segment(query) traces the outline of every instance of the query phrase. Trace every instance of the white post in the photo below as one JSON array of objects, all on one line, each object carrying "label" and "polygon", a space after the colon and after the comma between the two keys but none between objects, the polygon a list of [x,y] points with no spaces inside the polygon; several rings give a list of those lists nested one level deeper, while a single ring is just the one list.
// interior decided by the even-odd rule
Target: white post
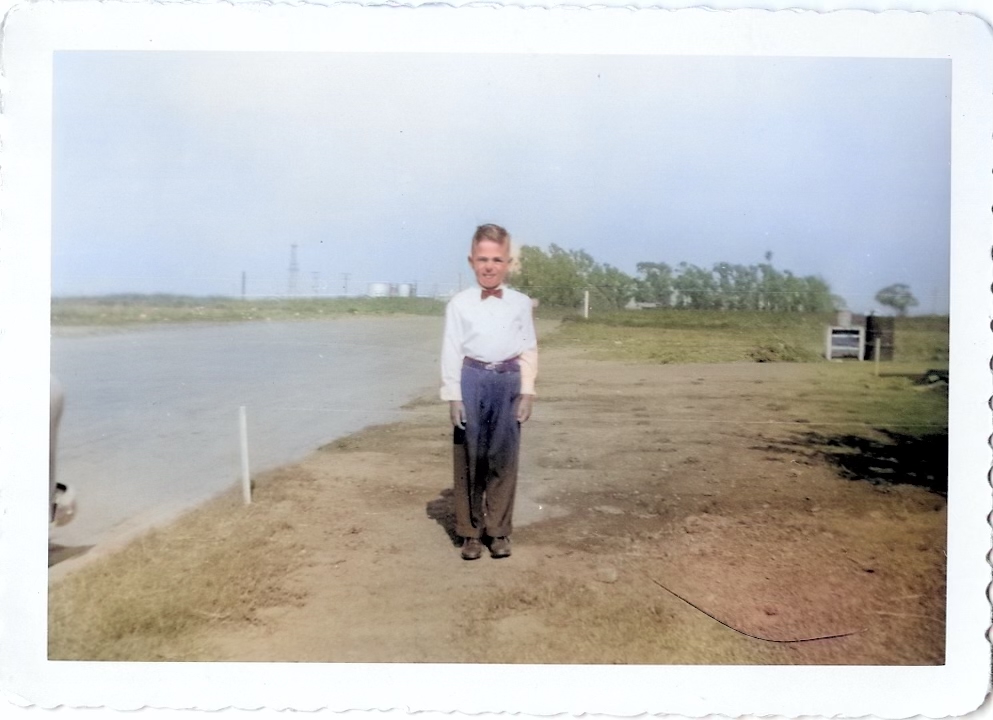
[{"label": "white post", "polygon": [[585,290],[584,295],[583,318],[588,320],[589,314],[589,290]]},{"label": "white post", "polygon": [[881,338],[876,337],[874,341],[874,357],[875,375],[879,377],[879,366],[881,350]]},{"label": "white post", "polygon": [[242,491],[244,503],[251,504],[251,487],[249,466],[246,406],[240,406],[239,411],[240,443],[242,474]]}]

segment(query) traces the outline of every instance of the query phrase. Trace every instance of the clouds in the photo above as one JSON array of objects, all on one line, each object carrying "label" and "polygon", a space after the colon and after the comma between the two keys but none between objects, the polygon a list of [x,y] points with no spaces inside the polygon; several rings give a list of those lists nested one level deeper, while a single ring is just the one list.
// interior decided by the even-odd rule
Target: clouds
[{"label": "clouds", "polygon": [[[480,221],[505,223],[519,241],[586,249],[599,260],[632,272],[637,261],[753,262],[772,249],[780,265],[804,274],[822,273],[858,309],[874,295],[877,278],[894,271],[913,286],[941,284],[947,273],[948,216],[949,68],[945,61],[780,58],[391,54],[113,53],[58,53],[55,80],[53,287],[56,293],[126,290],[204,293],[235,292],[243,269],[270,293],[284,290],[290,242],[299,244],[301,270],[364,280],[421,281],[421,287],[456,284],[471,231]],[[205,277],[175,271],[173,258],[211,268]],[[136,267],[159,268],[130,287],[120,286]],[[874,261],[853,272],[851,258],[864,256],[869,247]],[[909,261],[924,254],[931,263]]]}]

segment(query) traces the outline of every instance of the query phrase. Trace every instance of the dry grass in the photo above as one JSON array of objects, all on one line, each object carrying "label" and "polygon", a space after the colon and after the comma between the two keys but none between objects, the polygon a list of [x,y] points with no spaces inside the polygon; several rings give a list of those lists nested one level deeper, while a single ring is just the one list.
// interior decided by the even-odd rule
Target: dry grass
[{"label": "dry grass", "polygon": [[[742,311],[730,312],[682,310],[647,310],[643,311],[623,311],[593,315],[588,321],[566,316],[560,330],[543,344],[547,347],[560,346],[581,348],[590,351],[593,358],[656,363],[704,363],[746,361],[765,362],[807,362],[823,360],[825,327],[833,322],[831,314],[775,313]],[[938,367],[946,367],[948,359],[948,317],[928,316],[895,319],[895,360],[902,362],[926,362]]]},{"label": "dry grass", "polygon": [[897,318],[895,322],[894,341],[894,355],[896,360],[919,360],[930,363],[936,367],[947,367],[949,359],[949,318],[945,316],[923,316],[921,317]]},{"label": "dry grass", "polygon": [[695,614],[684,605],[664,594],[634,567],[623,565],[619,568],[610,567],[574,569],[571,576],[536,574],[518,583],[487,594],[481,601],[482,613],[472,621],[470,636],[486,652],[476,660],[481,662],[538,663],[650,664],[749,663],[763,662],[762,650],[739,635]]},{"label": "dry grass", "polygon": [[245,300],[227,297],[202,297],[159,295],[109,295],[111,296],[52,298],[51,321],[53,326],[115,326],[204,322],[279,321],[322,319],[345,316],[414,315],[443,315],[444,303],[432,298],[374,298],[358,297],[336,298],[256,298]]},{"label": "dry grass", "polygon": [[312,478],[277,471],[261,478],[250,506],[241,505],[240,494],[229,493],[186,515],[166,529],[145,534],[115,554],[93,561],[49,588],[49,659],[138,661],[188,659],[194,650],[187,644],[192,633],[209,623],[254,621],[261,609],[300,601],[300,597],[285,587],[284,579],[301,564],[300,547],[293,541],[293,517],[299,509],[299,501],[291,500],[294,489],[313,482]]}]

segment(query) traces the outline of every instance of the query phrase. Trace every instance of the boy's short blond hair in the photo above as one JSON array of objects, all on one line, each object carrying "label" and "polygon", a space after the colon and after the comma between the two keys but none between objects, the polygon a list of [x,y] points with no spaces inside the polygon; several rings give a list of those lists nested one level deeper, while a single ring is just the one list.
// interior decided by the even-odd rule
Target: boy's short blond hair
[{"label": "boy's short blond hair", "polygon": [[478,227],[473,235],[471,247],[474,250],[478,243],[484,240],[488,240],[503,246],[510,244],[510,236],[506,229],[498,225],[492,224],[485,224]]}]

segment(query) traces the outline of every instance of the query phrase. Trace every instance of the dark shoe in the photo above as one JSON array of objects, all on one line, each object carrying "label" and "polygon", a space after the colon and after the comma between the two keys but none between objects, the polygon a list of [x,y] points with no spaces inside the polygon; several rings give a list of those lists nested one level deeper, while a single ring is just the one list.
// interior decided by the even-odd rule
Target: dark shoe
[{"label": "dark shoe", "polygon": [[509,537],[501,537],[493,538],[490,544],[490,553],[493,558],[505,558],[511,556],[511,543]]},{"label": "dark shoe", "polygon": [[479,559],[481,556],[483,548],[481,541],[477,538],[465,538],[462,545],[461,556],[464,560],[472,560]]}]

